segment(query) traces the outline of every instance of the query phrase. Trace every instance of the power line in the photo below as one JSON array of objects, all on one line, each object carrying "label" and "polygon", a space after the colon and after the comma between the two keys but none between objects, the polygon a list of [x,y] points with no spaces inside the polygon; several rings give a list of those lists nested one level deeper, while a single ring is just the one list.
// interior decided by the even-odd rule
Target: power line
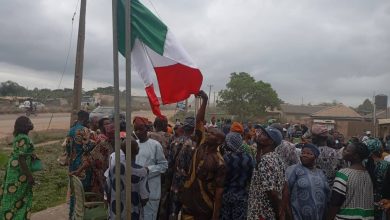
[{"label": "power line", "polygon": [[[80,0],[78,0],[76,4],[75,10],[72,17],[71,29],[69,39],[69,45],[67,51],[67,53],[64,66],[61,75],[57,88],[59,90],[62,83],[63,77],[66,71],[67,66],[69,58],[71,47],[72,49],[72,43],[74,28],[74,19],[77,13],[77,11],[79,4]],[[52,113],[50,119],[47,129],[47,131],[50,127],[54,113]]]}]

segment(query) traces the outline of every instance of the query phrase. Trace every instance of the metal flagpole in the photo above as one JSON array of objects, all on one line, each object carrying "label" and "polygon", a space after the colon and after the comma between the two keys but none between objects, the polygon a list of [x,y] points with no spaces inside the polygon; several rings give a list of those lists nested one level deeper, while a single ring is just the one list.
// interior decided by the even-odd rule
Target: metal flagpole
[{"label": "metal flagpole", "polygon": [[125,10],[125,14],[126,22],[125,20],[126,27],[125,32],[126,30],[126,39],[125,43],[126,47],[126,119],[127,117],[126,129],[126,185],[125,183],[126,189],[126,218],[131,220],[131,176],[132,172],[131,167],[131,137],[132,133],[131,118],[132,120],[131,113],[131,44],[130,46],[131,38],[131,0],[126,0]]},{"label": "metal flagpole", "polygon": [[117,30],[117,4],[118,4],[117,0],[113,0],[112,3],[113,39],[113,61],[114,83],[114,106],[115,112],[114,116],[115,132],[115,190],[115,195],[117,215],[116,216],[116,220],[120,220],[120,212],[121,208],[120,204],[121,199],[120,192],[121,192],[120,187],[120,149],[119,122],[120,124],[119,117],[119,81],[118,58],[118,53]]}]

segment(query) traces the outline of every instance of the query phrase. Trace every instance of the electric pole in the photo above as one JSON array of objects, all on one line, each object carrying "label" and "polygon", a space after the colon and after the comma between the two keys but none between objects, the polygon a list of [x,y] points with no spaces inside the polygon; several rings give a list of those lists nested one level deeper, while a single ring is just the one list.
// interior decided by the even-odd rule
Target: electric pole
[{"label": "electric pole", "polygon": [[210,102],[211,96],[210,98],[211,94],[211,87],[212,89],[213,85],[208,85],[209,89],[208,100],[208,107],[210,107]]},{"label": "electric pole", "polygon": [[217,93],[214,91],[214,97],[213,99],[214,107],[216,107],[216,100],[215,97],[216,98],[215,94]]},{"label": "electric pole", "polygon": [[76,119],[77,112],[80,110],[81,106],[82,84],[83,74],[84,48],[85,36],[85,28],[86,6],[86,0],[81,0],[80,12],[79,23],[78,35],[77,48],[76,56],[75,75],[74,79],[73,98],[73,103],[70,122],[71,126]]}]

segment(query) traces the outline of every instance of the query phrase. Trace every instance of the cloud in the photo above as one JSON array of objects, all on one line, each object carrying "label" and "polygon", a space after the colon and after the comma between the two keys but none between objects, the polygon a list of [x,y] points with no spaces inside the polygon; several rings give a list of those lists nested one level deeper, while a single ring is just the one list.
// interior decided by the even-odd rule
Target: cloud
[{"label": "cloud", "polygon": [[[213,90],[217,91],[224,88],[229,79],[230,73],[244,71],[249,73],[259,80],[269,82],[283,100],[292,103],[300,103],[303,97],[305,102],[318,103],[335,99],[349,105],[358,105],[366,98],[372,96],[373,92],[388,94],[389,90],[385,82],[389,82],[390,57],[390,2],[383,0],[357,0],[353,2],[332,0],[322,1],[300,0],[296,1],[276,0],[254,0],[236,1],[232,0],[194,1],[171,0],[161,1],[142,1],[167,24],[201,69],[204,75],[204,90],[209,83],[214,85]],[[0,81],[6,81],[11,74],[22,70],[32,87],[47,87],[58,84],[58,78],[50,77],[55,75],[60,76],[65,64],[71,28],[71,19],[78,0],[60,1],[43,0],[29,1],[15,0],[3,2],[0,11],[0,49]],[[111,2],[102,0],[87,1],[87,7],[84,74],[86,88],[93,88],[97,85],[112,85],[112,35]],[[62,87],[72,87],[78,22],[78,13],[74,25],[73,43],[67,69]],[[138,93],[144,94],[142,82],[136,74],[132,72],[133,86]],[[125,85],[123,68],[121,68],[121,86]]]}]

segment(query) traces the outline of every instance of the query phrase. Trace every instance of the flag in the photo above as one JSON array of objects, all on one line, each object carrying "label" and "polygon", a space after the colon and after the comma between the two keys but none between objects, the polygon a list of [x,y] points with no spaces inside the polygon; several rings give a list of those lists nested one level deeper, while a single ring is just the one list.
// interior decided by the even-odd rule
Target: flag
[{"label": "flag", "polygon": [[[198,94],[203,80],[203,77],[200,71],[189,56],[176,39],[169,28],[147,8],[137,0],[131,0],[131,55],[133,67],[143,80],[154,115],[160,114],[159,101],[154,91],[153,80],[154,76],[153,72],[155,73],[160,91],[161,99],[163,104],[168,104],[182,101],[186,99],[192,94]],[[119,0],[117,14],[118,44],[118,51],[125,57],[125,0]]]}]

